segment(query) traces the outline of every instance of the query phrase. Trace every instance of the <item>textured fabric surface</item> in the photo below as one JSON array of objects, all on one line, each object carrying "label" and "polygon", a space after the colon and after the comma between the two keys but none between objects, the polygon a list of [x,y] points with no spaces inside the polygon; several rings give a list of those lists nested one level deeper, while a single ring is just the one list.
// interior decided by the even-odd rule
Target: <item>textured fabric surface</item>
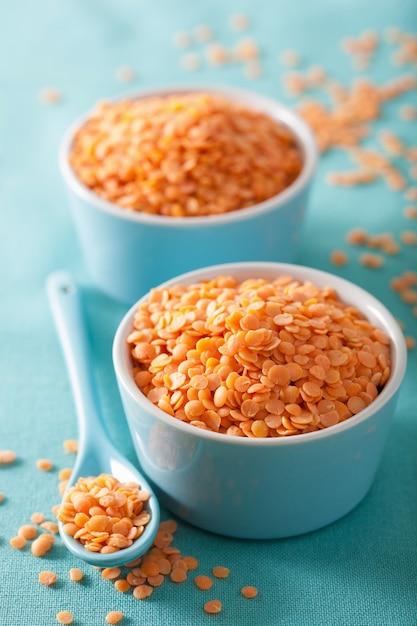
[{"label": "textured fabric surface", "polygon": [[[11,449],[18,455],[14,465],[0,467],[0,564],[0,626],[51,626],[58,610],[72,610],[76,626],[100,626],[109,610],[124,611],[124,624],[154,626],[192,626],[216,623],[228,626],[413,626],[417,624],[417,477],[416,350],[410,351],[406,377],[383,459],[370,493],[353,512],[330,526],[302,537],[264,542],[235,540],[212,535],[180,522],[174,544],[200,561],[198,573],[209,574],[214,565],[225,565],[232,570],[228,579],[217,581],[210,592],[201,592],[193,583],[193,571],[182,585],[168,580],[145,601],[134,600],[131,592],[121,594],[93,568],[81,564],[59,546],[40,560],[33,557],[29,549],[15,551],[8,542],[36,510],[52,520],[51,507],[58,502],[58,471],[73,464],[74,457],[64,451],[63,440],[77,437],[74,406],[62,356],[52,324],[44,287],[47,274],[56,269],[69,269],[83,287],[99,391],[108,428],[117,445],[132,461],[136,461],[115,383],[111,359],[111,339],[126,308],[106,297],[94,287],[85,269],[57,166],[58,143],[69,124],[99,99],[154,85],[195,82],[244,86],[293,104],[281,82],[286,69],[278,62],[282,50],[298,50],[303,70],[318,64],[344,86],[360,74],[340,46],[341,39],[373,28],[382,40],[365,74],[379,84],[406,72],[416,75],[416,63],[399,68],[390,61],[395,47],[383,37],[389,27],[396,26],[407,32],[417,32],[415,0],[330,0],[256,0],[191,2],[187,0],[60,0],[14,0],[0,5],[0,450]],[[402,230],[416,231],[416,221],[404,219],[401,211],[408,202],[402,193],[389,190],[383,181],[348,189],[326,185],[326,172],[354,169],[345,152],[335,150],[321,157],[304,228],[297,262],[337,273],[362,285],[384,302],[405,325],[405,333],[417,337],[416,320],[409,305],[404,304],[388,286],[391,278],[417,266],[416,246],[404,246],[378,270],[362,267],[358,260],[362,251],[348,246],[344,234],[358,224],[375,234],[391,231],[398,242]],[[198,54],[202,64],[193,72],[186,72],[180,63],[185,52],[173,46],[172,37],[178,31],[192,32],[201,23],[213,27],[215,39],[229,46],[247,35],[260,45],[263,74],[256,80],[247,78],[240,63],[217,67],[206,63],[203,44],[195,43],[187,52]],[[416,121],[401,120],[400,106],[416,103],[415,91],[386,104],[373,130],[392,129],[409,145],[416,145]],[[239,11],[250,17],[250,27],[244,34],[231,30],[228,18]],[[58,90],[62,98],[54,106],[40,103],[39,92],[47,86]],[[328,257],[334,248],[345,250],[351,259],[345,267],[333,268]],[[40,570],[54,570],[59,578],[51,589],[37,583]],[[224,611],[210,617],[202,611],[205,600],[219,598]],[[135,81],[127,85],[117,79],[117,70],[125,65],[135,69]],[[81,566],[86,576],[81,583],[69,582],[69,568]],[[255,585],[260,593],[249,601],[239,595],[242,585]],[[38,458],[51,458],[55,467],[48,473],[35,468]],[[378,146],[375,134],[370,135],[365,145]]]}]

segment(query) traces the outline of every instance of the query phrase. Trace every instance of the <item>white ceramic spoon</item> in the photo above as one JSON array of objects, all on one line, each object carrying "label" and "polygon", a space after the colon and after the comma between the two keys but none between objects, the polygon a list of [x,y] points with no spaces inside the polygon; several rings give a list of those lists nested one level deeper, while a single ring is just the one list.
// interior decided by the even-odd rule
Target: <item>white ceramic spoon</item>
[{"label": "white ceramic spoon", "polygon": [[95,566],[102,567],[113,567],[129,562],[141,555],[151,546],[158,530],[159,520],[159,505],[156,497],[146,479],[112,444],[106,431],[101,415],[90,364],[89,343],[85,327],[79,290],[69,274],[65,272],[56,272],[47,279],[47,291],[52,312],[66,362],[76,407],[79,433],[78,437],[79,445],[76,462],[69,481],[67,489],[81,477],[97,476],[103,473],[109,473],[122,482],[135,482],[151,494],[146,506],[151,516],[150,522],[146,525],[143,534],[129,547],[110,554],[104,554],[88,551],[81,542],[67,535],[63,530],[63,524],[59,523],[60,534],[64,543],[71,552],[81,559]]}]

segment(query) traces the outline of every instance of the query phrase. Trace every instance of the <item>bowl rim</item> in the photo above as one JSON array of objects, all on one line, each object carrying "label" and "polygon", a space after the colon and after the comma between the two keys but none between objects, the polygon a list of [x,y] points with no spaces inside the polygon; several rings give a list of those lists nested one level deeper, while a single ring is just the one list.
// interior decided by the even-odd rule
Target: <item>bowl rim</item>
[{"label": "bowl rim", "polygon": [[135,99],[178,94],[201,92],[221,95],[243,103],[250,107],[261,111],[285,124],[294,135],[302,154],[304,163],[301,173],[290,186],[274,196],[262,202],[243,209],[222,214],[179,219],[175,217],[147,214],[125,209],[100,197],[81,182],[70,165],[68,158],[74,134],[94,111],[94,107],[80,117],[68,128],[61,141],[58,153],[58,163],[61,174],[69,189],[86,202],[95,208],[125,221],[150,225],[189,228],[221,225],[231,222],[242,221],[280,208],[289,202],[307,187],[312,179],[318,163],[318,147],[311,129],[298,114],[288,106],[273,98],[253,91],[229,86],[203,85],[168,85],[133,91],[119,96],[102,99],[113,102],[128,99]]},{"label": "bowl rim", "polygon": [[198,428],[168,415],[148,400],[135,384],[129,370],[129,356],[125,340],[132,327],[133,317],[140,303],[148,298],[149,292],[140,298],[124,315],[117,328],[114,338],[112,352],[113,365],[118,384],[139,407],[170,427],[197,438],[215,441],[221,444],[252,446],[275,446],[300,445],[335,436],[368,420],[390,401],[399,388],[405,374],[407,361],[407,350],[404,336],[398,323],[386,306],[368,291],[352,282],[329,272],[306,266],[286,263],[257,261],[229,263],[214,265],[184,273],[157,286],[159,287],[170,286],[180,282],[190,283],[217,275],[232,275],[237,272],[247,272],[254,277],[258,273],[262,278],[262,271],[275,271],[282,274],[291,275],[296,279],[311,281],[321,286],[332,286],[341,300],[354,306],[368,318],[370,314],[379,321],[379,325],[389,336],[391,340],[392,362],[391,375],[385,386],[374,401],[359,413],[340,423],[318,431],[286,437],[268,438],[260,438],[238,437]]}]

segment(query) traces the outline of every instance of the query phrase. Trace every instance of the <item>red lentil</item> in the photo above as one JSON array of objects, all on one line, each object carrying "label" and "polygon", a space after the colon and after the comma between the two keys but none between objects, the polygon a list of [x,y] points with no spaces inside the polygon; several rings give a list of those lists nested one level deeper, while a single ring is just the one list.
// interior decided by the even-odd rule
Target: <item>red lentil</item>
[{"label": "red lentil", "polygon": [[52,470],[53,466],[53,462],[48,459],[40,459],[36,461],[36,464],[37,468],[43,471],[48,471]]},{"label": "red lentil", "polygon": [[0,465],[5,464],[10,464],[15,462],[16,458],[16,454],[14,451],[8,450],[4,450],[0,451]]},{"label": "red lentil", "polygon": [[215,566],[212,571],[213,571],[213,575],[217,578],[227,578],[229,575],[230,571],[227,567],[221,566]]},{"label": "red lentil", "polygon": [[38,92],[39,99],[42,104],[50,105],[58,103],[61,99],[61,96],[58,90],[52,87],[45,87]]},{"label": "red lentil", "polygon": [[69,571],[69,576],[71,581],[75,582],[79,582],[83,579],[84,575],[82,570],[78,568],[71,568]]},{"label": "red lentil", "polygon": [[56,616],[57,621],[61,624],[70,624],[72,623],[74,618],[72,613],[69,611],[64,610],[57,613]]},{"label": "red lentil", "polygon": [[143,584],[141,585],[135,586],[133,590],[133,595],[136,599],[140,599],[141,600],[145,599],[151,595],[153,591],[153,587],[149,585]]},{"label": "red lentil", "polygon": [[339,267],[344,266],[348,263],[348,256],[344,251],[340,250],[333,250],[330,256],[330,260],[332,264]]},{"label": "red lentil", "polygon": [[31,551],[33,555],[37,557],[41,557],[45,555],[53,546],[54,542],[54,536],[47,534],[42,534],[33,541],[31,547]]},{"label": "red lentil", "polygon": [[[69,161],[76,174],[84,184],[97,194],[125,209],[174,217],[188,217],[219,214],[245,208],[263,201],[279,193],[296,179],[302,168],[302,159],[294,138],[288,129],[263,113],[246,107],[224,97],[207,93],[190,93],[169,96],[101,103],[75,136]],[[255,43],[242,39],[234,53],[247,60],[256,58],[258,54]],[[138,154],[137,145],[138,137],[142,137],[142,149]]]},{"label": "red lentil", "polygon": [[28,540],[31,540],[35,538],[37,534],[37,530],[36,527],[29,524],[25,524],[25,525],[20,526],[18,530],[18,535]]},{"label": "red lentil", "polygon": [[229,20],[230,25],[234,30],[241,31],[245,30],[249,27],[250,23],[249,17],[245,14],[241,13],[232,14]]},{"label": "red lentil", "polygon": [[67,452],[73,453],[77,453],[78,451],[78,441],[74,439],[67,439],[69,440],[65,440],[63,444],[64,448]]},{"label": "red lentil", "polygon": [[205,575],[199,575],[194,578],[194,582],[198,589],[203,590],[208,590],[213,586],[213,582],[211,578]]},{"label": "red lentil", "polygon": [[44,522],[45,521],[45,517],[43,513],[39,512],[34,512],[31,517],[31,521],[35,524],[39,524],[38,525]]},{"label": "red lentil", "polygon": [[220,600],[218,600],[214,599],[209,601],[204,604],[204,611],[210,614],[216,614],[222,611],[222,604]]},{"label": "red lentil", "polygon": [[258,591],[255,587],[251,586],[244,586],[241,590],[241,594],[246,598],[250,599],[255,597],[258,595]]},{"label": "red lentil", "polygon": [[106,616],[105,618],[107,623],[110,624],[116,624],[120,622],[123,619],[124,615],[122,612],[118,611],[110,611]]},{"label": "red lentil", "polygon": [[9,543],[13,548],[18,549],[23,549],[26,545],[26,539],[22,536],[18,535],[18,536],[11,538]]},{"label": "red lentil", "polygon": [[[362,318],[359,312],[343,304],[331,288],[320,289],[309,283],[300,283],[287,276],[278,277],[274,282],[252,279],[239,284],[235,278],[225,276],[187,286],[181,285],[152,291],[149,300],[141,305],[136,314],[133,329],[127,341],[131,348],[133,363],[133,375],[136,381],[145,381],[141,389],[148,399],[174,417],[196,426],[227,434],[254,437],[283,436],[317,430],[346,419],[354,414],[347,405],[346,383],[357,382],[362,387],[365,383],[357,353],[363,351],[373,355],[383,351],[387,363],[382,366],[376,361],[367,381],[377,380],[378,390],[384,385],[389,375],[389,338]],[[322,399],[340,403],[323,410],[320,404]],[[178,346],[186,346],[186,352],[179,351],[180,357],[176,357]],[[145,371],[149,374],[145,378],[137,375]],[[331,329],[337,319],[336,333]]]},{"label": "red lentil", "polygon": [[38,579],[41,584],[48,586],[54,585],[56,583],[57,579],[57,575],[55,572],[49,571],[43,571],[39,573],[39,575]]},{"label": "red lentil", "polygon": [[64,468],[59,471],[59,479],[62,481],[67,481],[70,477],[72,472],[72,468]]}]

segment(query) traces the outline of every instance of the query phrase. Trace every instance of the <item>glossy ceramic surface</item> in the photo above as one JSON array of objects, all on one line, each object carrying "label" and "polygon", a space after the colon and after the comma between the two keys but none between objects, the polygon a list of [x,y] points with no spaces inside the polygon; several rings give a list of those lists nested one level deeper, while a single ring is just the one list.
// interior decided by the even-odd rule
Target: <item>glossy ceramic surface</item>
[{"label": "glossy ceramic surface", "polygon": [[285,124],[291,129],[298,141],[304,160],[304,168],[296,181],[279,195],[256,206],[217,217],[213,216],[181,219],[147,215],[125,210],[101,199],[80,183],[68,163],[68,155],[74,133],[86,118],[76,123],[64,137],[60,150],[60,168],[69,192],[70,204],[87,266],[94,281],[104,292],[121,301],[131,304],[148,291],[151,287],[179,274],[210,265],[221,263],[251,260],[260,261],[281,261],[290,262],[294,260],[309,192],[317,160],[317,151],[314,139],[308,127],[298,115],[274,100],[245,90],[223,87],[188,87],[164,88],[131,95],[137,97],[204,90],[219,93],[262,111]]},{"label": "glossy ceramic surface", "polygon": [[390,336],[392,344],[392,374],[387,384],[374,402],[359,414],[340,424],[318,432],[278,439],[251,439],[234,437],[202,430],[171,418],[149,402],[136,386],[131,376],[131,365],[126,340],[137,305],[133,306],[122,320],[115,337],[113,349],[113,361],[122,400],[137,454],[143,469],[153,484],[161,502],[180,517],[203,529],[229,536],[260,539],[289,537],[314,530],[333,522],[349,512],[361,501],[371,487],[382,456],[406,366],[406,350],[403,335],[396,321],[388,310],[368,292],[341,278],[315,269],[280,263],[240,263],[217,266],[189,273],[166,283],[188,283],[222,274],[232,274],[238,278],[263,277],[270,279],[282,273],[323,286],[332,285],[342,300],[358,308],[367,318]]},{"label": "glossy ceramic surface", "polygon": [[66,361],[76,407],[79,432],[79,446],[76,462],[67,485],[67,490],[81,478],[94,477],[104,473],[110,474],[122,482],[135,482],[151,494],[147,505],[151,518],[142,535],[129,547],[114,553],[104,554],[88,551],[81,542],[63,532],[63,524],[59,522],[60,535],[67,548],[77,557],[97,567],[111,567],[118,566],[133,560],[145,553],[152,544],[158,530],[159,520],[159,504],[149,484],[134,465],[129,462],[115,447],[110,439],[101,416],[89,354],[89,344],[82,309],[80,292],[68,272],[56,272],[49,276],[47,283],[47,290],[53,316]]}]

